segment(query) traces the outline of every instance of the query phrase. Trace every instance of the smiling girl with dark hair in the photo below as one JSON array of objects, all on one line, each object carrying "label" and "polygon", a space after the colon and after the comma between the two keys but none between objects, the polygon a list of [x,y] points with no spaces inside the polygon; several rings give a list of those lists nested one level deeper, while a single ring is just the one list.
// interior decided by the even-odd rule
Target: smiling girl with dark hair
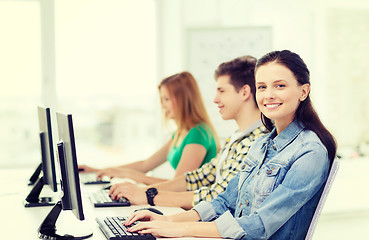
[{"label": "smiling girl with dark hair", "polygon": [[192,209],[183,213],[167,216],[161,216],[144,211],[135,213],[127,220],[126,225],[140,219],[145,220],[130,228],[130,231],[136,231],[170,237],[194,236],[201,237],[219,237],[237,239],[305,239],[312,218],[322,193],[323,188],[329,173],[330,166],[336,153],[336,144],[334,138],[323,125],[312,107],[309,96],[310,91],[309,72],[303,60],[296,54],[287,50],[269,53],[260,59],[256,66],[255,73],[256,99],[263,116],[264,123],[272,132],[257,139],[250,149],[246,158],[243,170],[230,181],[225,192],[221,194],[211,202],[201,202]]}]

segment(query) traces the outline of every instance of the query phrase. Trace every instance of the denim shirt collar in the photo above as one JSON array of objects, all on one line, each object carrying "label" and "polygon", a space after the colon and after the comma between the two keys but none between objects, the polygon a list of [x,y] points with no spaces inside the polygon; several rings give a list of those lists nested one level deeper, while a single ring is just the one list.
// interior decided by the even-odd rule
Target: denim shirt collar
[{"label": "denim shirt collar", "polygon": [[280,151],[292,141],[299,135],[301,131],[303,131],[305,127],[303,126],[301,122],[298,122],[296,119],[288,125],[281,133],[277,134],[275,126],[274,128],[270,133],[268,137],[267,136],[267,141],[264,142],[263,147],[267,147],[268,143],[270,144],[270,143],[274,145],[275,146],[275,150]]}]

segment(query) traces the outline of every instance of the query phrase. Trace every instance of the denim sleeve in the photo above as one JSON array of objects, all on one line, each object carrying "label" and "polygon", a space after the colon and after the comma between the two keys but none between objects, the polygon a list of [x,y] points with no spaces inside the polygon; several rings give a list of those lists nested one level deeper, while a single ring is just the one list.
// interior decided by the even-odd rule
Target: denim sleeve
[{"label": "denim sleeve", "polygon": [[203,201],[196,205],[193,209],[194,210],[199,214],[201,221],[206,222],[207,222],[211,221],[217,217],[217,215],[211,203],[209,202]]},{"label": "denim sleeve", "polygon": [[239,174],[238,174],[232,178],[229,183],[224,193],[218,195],[212,202],[207,202],[205,201],[201,202],[193,208],[196,212],[197,211],[202,221],[211,221],[220,216],[224,213],[228,211],[233,215],[235,208],[237,199],[238,191],[238,184]]},{"label": "denim sleeve", "polygon": [[228,185],[225,191],[217,196],[211,203],[217,214],[218,217],[227,211],[229,211],[233,215],[235,211],[238,195],[238,191],[239,173],[238,173],[230,180]]},{"label": "denim sleeve", "polygon": [[[329,164],[327,152],[322,150],[321,146],[317,144],[308,147],[309,151],[304,151],[292,165],[286,174],[284,179],[281,183],[265,200],[256,211],[248,216],[243,216],[236,219],[238,223],[247,234],[246,239],[266,239],[271,236],[281,227],[303,206],[316,194],[324,183],[328,175]],[[237,236],[238,232],[234,232],[234,236]]]},{"label": "denim sleeve", "polygon": [[222,238],[243,239],[241,238],[245,237],[246,233],[241,227],[238,223],[237,221],[229,211],[227,211],[218,218],[215,222],[218,230],[221,234]]},{"label": "denim sleeve", "polygon": [[[222,238],[243,239],[247,234],[241,226],[239,221],[241,220],[234,218],[233,214],[229,211],[224,212],[220,217],[216,212],[213,206],[210,202],[201,202],[193,208],[199,215],[203,222],[207,222],[211,221],[215,219],[215,222],[218,230],[222,237]],[[258,226],[263,225],[259,218],[253,217],[250,221],[254,222],[254,225]],[[259,221],[257,223],[253,221]],[[252,229],[247,229],[250,230]]]}]

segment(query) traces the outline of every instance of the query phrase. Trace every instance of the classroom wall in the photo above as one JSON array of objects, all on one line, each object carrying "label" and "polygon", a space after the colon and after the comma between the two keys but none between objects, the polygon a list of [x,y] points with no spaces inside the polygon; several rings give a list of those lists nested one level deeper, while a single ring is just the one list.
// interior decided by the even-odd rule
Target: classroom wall
[{"label": "classroom wall", "polygon": [[[369,50],[367,42],[368,36],[366,29],[369,24],[369,3],[365,1],[294,1],[290,0],[274,1],[269,0],[255,1],[225,0],[211,1],[181,0],[157,1],[160,12],[158,19],[158,25],[161,43],[159,50],[162,60],[159,64],[160,73],[164,75],[185,69],[189,49],[185,49],[188,29],[205,28],[240,28],[268,26],[272,29],[271,41],[273,50],[289,49],[298,53],[305,61],[311,71],[312,95],[313,102],[322,120],[335,135],[343,154],[359,151],[366,153],[369,145],[369,108],[363,106],[369,82],[366,59],[366,54]],[[216,112],[210,110],[222,136],[236,126],[222,122]],[[211,102],[210,96],[207,100],[208,109],[215,108]],[[206,80],[210,82],[213,77],[213,72],[209,72]],[[248,53],[240,52],[240,56]]]},{"label": "classroom wall", "polygon": [[[316,108],[323,121],[337,138],[340,154],[351,157],[369,154],[369,109],[365,104],[369,85],[366,56],[368,49],[369,2],[360,0],[322,1],[282,0],[277,2],[269,0],[252,1],[241,0],[111,0],[104,2],[100,0],[10,1],[0,1],[2,8],[0,25],[5,33],[2,39],[0,62],[2,66],[0,77],[3,84],[0,92],[1,106],[0,166],[30,166],[39,162],[36,105],[42,103],[75,113],[76,128],[81,155],[89,153],[80,160],[96,156],[101,152],[101,165],[107,157],[121,163],[123,155],[134,161],[139,153],[146,157],[167,140],[171,133],[161,123],[160,103],[156,88],[159,81],[164,77],[185,70],[191,71],[198,80],[209,113],[221,137],[227,137],[236,127],[235,122],[222,120],[213,101],[215,91],[214,70],[219,63],[249,53],[257,57],[273,49],[290,49],[300,54],[311,70],[312,98]],[[245,32],[260,36],[261,41],[246,37]],[[203,33],[210,38],[201,37],[198,43],[194,35]],[[140,147],[137,142],[145,145],[145,152],[136,150]],[[217,44],[213,51],[209,51],[211,44]],[[52,16],[49,8],[54,9],[56,15]],[[49,44],[54,40],[55,49]]]}]

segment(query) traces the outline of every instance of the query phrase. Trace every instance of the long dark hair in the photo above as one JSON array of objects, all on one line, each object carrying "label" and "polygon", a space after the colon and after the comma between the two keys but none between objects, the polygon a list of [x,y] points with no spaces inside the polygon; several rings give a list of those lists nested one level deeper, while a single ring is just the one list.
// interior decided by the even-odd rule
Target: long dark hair
[{"label": "long dark hair", "polygon": [[[333,136],[326,128],[322,123],[319,117],[314,109],[310,99],[309,94],[306,99],[300,103],[298,108],[295,113],[295,119],[300,123],[307,129],[315,132],[325,146],[328,152],[328,156],[331,161],[331,163],[336,155],[337,146],[336,142]],[[294,75],[300,85],[306,84],[310,84],[310,74],[308,69],[306,65],[299,55],[288,50],[281,51],[274,51],[269,53],[265,55],[257,61],[256,66],[255,73],[259,67],[266,64],[270,62],[274,62],[283,65],[289,69]],[[262,121],[267,129],[271,131],[274,127],[273,121],[262,114]]]}]

